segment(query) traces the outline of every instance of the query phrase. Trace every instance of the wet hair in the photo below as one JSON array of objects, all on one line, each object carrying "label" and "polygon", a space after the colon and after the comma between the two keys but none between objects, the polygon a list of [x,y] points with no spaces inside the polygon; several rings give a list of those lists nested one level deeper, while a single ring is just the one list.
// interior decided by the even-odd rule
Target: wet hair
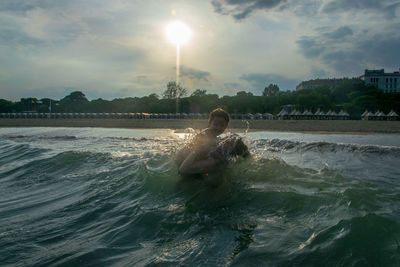
[{"label": "wet hair", "polygon": [[247,146],[243,141],[241,137],[235,134],[228,136],[219,141],[218,145],[216,150],[218,151],[228,159],[234,157],[241,156],[245,158],[251,155],[250,154],[250,153]]},{"label": "wet hair", "polygon": [[209,123],[216,117],[220,117],[224,119],[225,121],[229,123],[230,117],[229,119],[229,114],[224,110],[221,108],[217,108],[210,112],[208,123],[209,121]]},{"label": "wet hair", "polygon": [[245,158],[249,156],[250,154],[250,153],[247,146],[243,141],[242,139],[238,139],[236,142],[235,146],[232,152],[232,156],[241,156]]}]

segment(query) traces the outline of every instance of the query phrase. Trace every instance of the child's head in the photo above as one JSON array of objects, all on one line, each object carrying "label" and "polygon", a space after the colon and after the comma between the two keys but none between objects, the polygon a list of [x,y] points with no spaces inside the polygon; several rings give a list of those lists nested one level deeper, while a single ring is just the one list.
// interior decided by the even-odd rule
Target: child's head
[{"label": "child's head", "polygon": [[227,127],[229,122],[229,115],[226,111],[221,108],[218,108],[213,110],[210,114],[208,122],[209,129],[210,129],[213,135],[217,136],[223,133]]},{"label": "child's head", "polygon": [[245,158],[246,157],[250,155],[250,153],[247,146],[243,141],[241,137],[235,134],[228,136],[224,138],[219,142],[217,147],[216,149],[220,154],[225,156],[226,158],[227,159],[233,157],[241,156]]}]

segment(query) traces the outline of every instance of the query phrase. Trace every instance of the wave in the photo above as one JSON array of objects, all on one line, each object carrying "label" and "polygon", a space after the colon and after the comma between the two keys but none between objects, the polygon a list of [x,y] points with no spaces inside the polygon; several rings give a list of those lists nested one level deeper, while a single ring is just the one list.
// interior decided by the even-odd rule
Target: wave
[{"label": "wave", "polygon": [[258,148],[263,148],[267,150],[275,152],[280,151],[310,151],[331,152],[345,151],[346,152],[366,154],[392,154],[400,157],[400,147],[390,146],[369,145],[349,144],[335,143],[319,141],[321,142],[303,142],[286,140],[278,139],[260,139],[258,140],[251,141],[251,144]]},{"label": "wave", "polygon": [[[181,179],[169,156],[160,154],[145,158],[135,155],[116,158],[110,153],[67,151],[46,159],[36,160],[1,175],[10,178],[2,183],[2,193],[7,192],[0,201],[0,223],[11,222],[2,233],[0,245],[6,249],[0,260],[6,264],[17,260],[23,264],[45,265],[74,264],[171,264],[196,265],[207,262],[213,265],[254,265],[259,261],[281,265],[290,264],[280,256],[285,255],[296,263],[322,263],[333,250],[336,254],[327,258],[333,263],[339,260],[347,263],[346,256],[352,247],[356,247],[357,259],[375,260],[369,250],[363,253],[365,242],[375,242],[386,249],[380,249],[381,254],[395,255],[395,248],[387,247],[394,242],[389,232],[399,233],[398,224],[393,223],[394,218],[387,219],[376,214],[377,207],[390,210],[399,203],[397,197],[389,199],[383,197],[390,189],[377,191],[368,184],[350,179],[332,171],[321,172],[289,165],[279,159],[257,159],[238,161],[219,174],[225,181],[217,187],[209,186],[206,181],[197,179]],[[372,215],[360,216],[356,214],[373,211]],[[364,207],[357,204],[356,200],[367,203]],[[385,234],[369,234],[378,232],[386,230]],[[18,256],[22,244],[24,252]]]},{"label": "wave", "polygon": [[153,265],[157,264],[178,265],[269,265],[277,266],[306,265],[354,265],[367,263],[374,265],[395,266],[399,263],[400,217],[399,206],[398,179],[389,184],[383,180],[378,183],[365,179],[355,179],[334,168],[313,169],[290,163],[274,153],[259,157],[260,150],[269,149],[286,152],[292,156],[321,150],[324,156],[330,153],[370,155],[386,155],[390,158],[398,152],[391,147],[349,145],[323,142],[295,142],[277,139],[253,141],[249,143],[256,155],[249,159],[239,159],[222,170],[201,179],[189,179],[179,176],[173,160],[176,143],[163,139],[108,139],[101,137],[98,145],[106,148],[110,140],[123,141],[116,146],[132,142],[132,147],[123,151],[114,151],[112,146],[108,151],[91,150],[77,142],[73,150],[64,149],[60,152],[46,148],[38,148],[31,144],[5,140],[0,141],[0,162],[8,167],[0,170],[0,246],[2,250],[0,262],[11,265],[16,262],[20,265]]},{"label": "wave", "polygon": [[58,140],[62,141],[63,140],[67,141],[70,140],[74,140],[78,139],[78,137],[73,135],[67,135],[55,136],[35,135],[4,135],[3,134],[2,139],[17,140],[31,140],[29,141],[45,139],[52,140]]},{"label": "wave", "polygon": [[[383,266],[390,266],[400,264],[400,256],[395,254],[392,248],[400,249],[400,236],[396,233],[400,233],[400,224],[397,222],[382,216],[372,213],[347,219],[339,220],[336,224],[325,229],[317,233],[312,233],[309,239],[300,246],[298,250],[304,250],[303,254],[298,252],[291,260],[291,264],[300,265],[314,266],[323,259],[327,265],[337,265],[338,258],[340,258],[340,265],[351,266],[360,265]],[[380,241],[377,247],[376,240]],[[363,244],[362,248],[359,244]]]},{"label": "wave", "polygon": [[2,135],[0,138],[3,140],[26,141],[29,142],[40,140],[68,141],[87,140],[102,140],[106,141],[109,140],[137,142],[172,142],[177,141],[178,137],[168,136],[151,138],[141,137],[112,137],[108,136],[104,137],[82,136],[70,135],[59,135],[55,136],[39,135]]}]

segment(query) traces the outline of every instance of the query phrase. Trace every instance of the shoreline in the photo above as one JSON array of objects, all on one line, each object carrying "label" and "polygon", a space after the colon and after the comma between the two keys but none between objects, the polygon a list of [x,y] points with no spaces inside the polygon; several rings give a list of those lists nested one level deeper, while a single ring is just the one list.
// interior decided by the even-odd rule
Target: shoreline
[{"label": "shoreline", "polygon": [[[353,120],[246,120],[231,120],[229,129],[234,129],[238,131],[263,131],[288,132],[319,133],[324,133],[371,134],[377,133],[388,134],[396,134],[400,133],[400,121],[375,121]],[[207,127],[207,120],[173,119],[158,120],[156,119],[0,119],[0,127],[88,127],[111,128],[144,129],[165,129],[182,130],[188,128],[201,129]]]}]

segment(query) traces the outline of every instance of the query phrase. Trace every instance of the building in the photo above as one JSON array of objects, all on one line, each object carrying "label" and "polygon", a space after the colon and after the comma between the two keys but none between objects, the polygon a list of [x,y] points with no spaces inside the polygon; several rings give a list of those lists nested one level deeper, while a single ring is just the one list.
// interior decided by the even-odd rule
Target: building
[{"label": "building", "polygon": [[344,82],[350,82],[354,84],[358,84],[364,82],[367,84],[371,83],[376,85],[380,89],[386,93],[391,92],[400,92],[400,70],[392,73],[385,73],[384,69],[376,70],[370,70],[366,69],[364,74],[358,78],[343,78],[321,79],[317,79],[313,80],[303,81],[298,85],[296,87],[296,91],[315,88],[321,86],[328,86],[331,90],[337,85],[339,85]]},{"label": "building", "polygon": [[385,74],[384,69],[376,70],[370,70],[366,69],[364,74],[359,78],[364,81],[365,81],[366,85],[371,83],[376,85],[377,87],[385,92],[399,92],[400,90],[400,72],[399,74],[400,68],[399,70],[392,73],[386,73]]},{"label": "building", "polygon": [[309,89],[314,88],[320,86],[329,86],[330,89],[333,89],[337,83],[342,82],[342,79],[338,79],[332,78],[334,79],[317,79],[313,80],[303,81],[298,85],[296,87],[296,91],[298,91],[304,89]]}]

